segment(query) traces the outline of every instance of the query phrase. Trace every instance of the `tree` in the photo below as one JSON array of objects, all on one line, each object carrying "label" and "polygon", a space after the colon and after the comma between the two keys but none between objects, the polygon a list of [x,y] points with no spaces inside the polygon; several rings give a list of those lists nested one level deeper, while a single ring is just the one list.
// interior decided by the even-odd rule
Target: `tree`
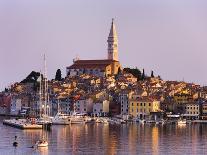
[{"label": "tree", "polygon": [[120,75],[122,72],[122,71],[120,67],[118,69],[118,73],[116,74]]},{"label": "tree", "polygon": [[151,78],[154,78],[154,73],[155,72],[151,71]]},{"label": "tree", "polygon": [[57,81],[61,81],[62,80],[62,76],[61,71],[59,68],[56,72],[55,80]]},{"label": "tree", "polygon": [[145,78],[145,72],[143,68],[142,77],[141,75],[141,80],[144,80]]},{"label": "tree", "polygon": [[129,68],[124,68],[123,71],[127,73],[130,73],[138,79],[138,80],[141,79],[141,71],[137,68],[134,69],[133,67],[133,69]]}]

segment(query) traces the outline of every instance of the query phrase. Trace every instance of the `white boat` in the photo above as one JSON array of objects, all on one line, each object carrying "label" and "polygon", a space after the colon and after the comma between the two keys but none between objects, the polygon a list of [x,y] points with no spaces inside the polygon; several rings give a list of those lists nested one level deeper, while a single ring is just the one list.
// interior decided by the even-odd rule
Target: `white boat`
[{"label": "white boat", "polygon": [[59,125],[69,125],[70,123],[70,117],[66,114],[57,113],[53,119],[52,117],[52,124]]},{"label": "white boat", "polygon": [[70,123],[73,124],[81,124],[88,123],[92,122],[92,118],[87,116],[82,115],[84,114],[75,113],[71,116],[70,117]]},{"label": "white boat", "polygon": [[109,123],[109,122],[107,118],[97,118],[95,122],[98,123],[110,124]]},{"label": "white boat", "polygon": [[138,122],[142,124],[146,123],[145,122],[145,120],[143,119],[139,119]]},{"label": "white boat", "polygon": [[64,114],[59,111],[61,111],[60,108],[59,103],[59,99],[58,102],[57,107],[58,105],[57,109],[58,109],[56,116],[55,114],[55,117],[52,118],[52,124],[59,125],[69,125],[70,123],[70,116],[68,114]]},{"label": "white boat", "polygon": [[99,118],[97,118],[95,122],[98,123],[103,123],[103,119]]},{"label": "white boat", "polygon": [[91,123],[93,120],[91,117],[85,116],[84,119],[85,123]]},{"label": "white boat", "polygon": [[48,147],[48,142],[45,140],[40,140],[36,142],[35,146],[38,147]]},{"label": "white boat", "polygon": [[74,116],[71,116],[70,119],[70,123],[73,124],[84,124],[85,122],[85,120],[83,116],[79,116],[78,115]]},{"label": "white boat", "polygon": [[181,119],[179,120],[178,120],[177,124],[180,125],[186,125],[187,123],[186,119]]}]

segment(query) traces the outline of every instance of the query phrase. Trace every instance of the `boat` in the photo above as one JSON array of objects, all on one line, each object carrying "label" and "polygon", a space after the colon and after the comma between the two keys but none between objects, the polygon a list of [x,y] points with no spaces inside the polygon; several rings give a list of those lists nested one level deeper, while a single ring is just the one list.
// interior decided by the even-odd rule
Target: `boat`
[{"label": "boat", "polygon": [[107,118],[98,118],[94,121],[97,123],[100,123],[109,124],[109,122]]},{"label": "boat", "polygon": [[70,121],[71,124],[81,124],[85,123],[84,117],[80,116],[71,116]]},{"label": "boat", "polygon": [[57,125],[69,125],[70,123],[70,117],[66,114],[58,113],[55,115],[56,116],[52,118],[52,124]]},{"label": "boat", "polygon": [[91,123],[93,121],[91,117],[85,116],[83,115],[85,114],[73,113],[72,117],[71,115],[70,118],[70,123],[73,124],[80,124]]},{"label": "boat", "polygon": [[35,145],[37,147],[48,147],[48,142],[45,140],[38,140]]},{"label": "boat", "polygon": [[144,124],[145,122],[145,120],[143,119],[138,119],[137,122],[141,124]]},{"label": "boat", "polygon": [[[47,109],[48,106],[47,103],[49,100],[48,89],[48,85],[46,73],[46,63],[45,54],[44,57],[44,84],[43,82],[44,90],[44,97],[42,94],[42,85],[41,80],[42,82],[41,71],[40,74],[40,86],[39,93],[40,109],[41,109],[40,112],[40,117],[37,121],[37,125],[38,123],[42,125],[42,136],[35,144],[36,147],[48,147],[48,143],[45,137],[44,130],[45,129],[50,129],[51,125],[51,120],[49,119],[50,117],[48,116]],[[44,99],[44,104],[42,104],[42,96]],[[41,114],[42,110],[44,111],[43,114]]]},{"label": "boat", "polygon": [[98,123],[103,123],[103,120],[101,118],[97,118],[95,122]]},{"label": "boat", "polygon": [[59,99],[58,101],[58,105],[57,109],[58,109],[57,113],[52,119],[52,124],[57,125],[69,125],[70,123],[70,119],[69,115],[61,113],[59,109],[60,109],[59,106]]},{"label": "boat", "polygon": [[181,119],[179,120],[178,120],[177,124],[180,125],[186,125],[187,123],[186,119]]}]

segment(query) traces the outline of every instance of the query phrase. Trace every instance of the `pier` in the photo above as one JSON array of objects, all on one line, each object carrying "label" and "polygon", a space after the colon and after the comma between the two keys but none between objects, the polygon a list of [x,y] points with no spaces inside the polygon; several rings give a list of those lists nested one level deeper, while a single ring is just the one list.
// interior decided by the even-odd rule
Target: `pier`
[{"label": "pier", "polygon": [[16,128],[23,129],[42,129],[42,125],[34,124],[31,123],[26,121],[25,119],[17,119],[19,120],[14,119],[10,119],[8,120],[4,120],[3,123],[5,125],[11,126]]}]

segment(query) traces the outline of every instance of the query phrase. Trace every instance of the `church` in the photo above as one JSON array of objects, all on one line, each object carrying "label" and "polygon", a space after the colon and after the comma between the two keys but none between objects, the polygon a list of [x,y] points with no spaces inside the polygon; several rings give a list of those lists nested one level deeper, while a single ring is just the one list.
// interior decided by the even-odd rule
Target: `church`
[{"label": "church", "polygon": [[108,59],[94,60],[80,60],[78,59],[74,60],[72,65],[66,68],[66,72],[68,76],[77,76],[83,74],[88,74],[102,77],[112,75],[116,75],[121,67],[121,66],[118,60],[118,40],[115,26],[114,21],[114,19],[112,19],[111,27],[107,42],[108,42]]}]

